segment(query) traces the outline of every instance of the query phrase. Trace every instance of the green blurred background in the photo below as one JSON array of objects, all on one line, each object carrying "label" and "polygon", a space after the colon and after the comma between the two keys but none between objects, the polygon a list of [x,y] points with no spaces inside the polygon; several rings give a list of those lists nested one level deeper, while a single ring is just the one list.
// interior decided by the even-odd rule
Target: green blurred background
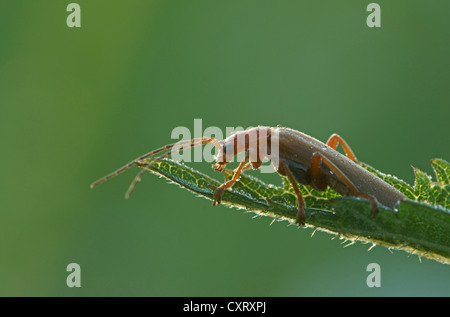
[{"label": "green blurred background", "polygon": [[[0,3],[0,122],[2,174],[0,196],[0,296],[426,296],[450,296],[450,266],[380,247],[367,251],[370,245],[358,244],[345,248],[328,234],[292,227],[283,222],[271,224],[268,218],[252,219],[252,215],[220,206],[213,208],[209,200],[201,199],[154,176],[146,175],[130,200],[125,200],[123,195],[137,168],[91,191],[90,183],[149,150],[171,142],[171,131],[179,125],[193,129],[194,118],[202,118],[204,126],[230,127],[281,124],[304,132],[324,141],[336,131],[350,143],[358,158],[384,172],[393,174],[412,184],[414,180],[412,165],[432,174],[429,159],[439,157],[449,160],[450,34],[448,1],[380,1],[382,28],[372,29],[366,26],[368,1],[197,1],[80,1],[82,28],[68,28],[66,6],[72,1],[50,0],[5,0]],[[66,266],[73,261],[81,266],[81,288],[66,287]],[[381,266],[381,288],[366,287],[366,266],[373,261]],[[254,173],[279,185],[279,177]],[[190,165],[209,170],[209,163]]]}]

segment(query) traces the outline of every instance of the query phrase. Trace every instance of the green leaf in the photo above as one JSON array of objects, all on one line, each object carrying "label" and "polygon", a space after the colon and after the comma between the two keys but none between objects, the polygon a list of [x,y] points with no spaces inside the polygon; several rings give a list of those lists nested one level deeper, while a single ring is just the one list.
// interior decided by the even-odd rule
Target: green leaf
[{"label": "green leaf", "polygon": [[[376,217],[371,216],[369,203],[363,199],[352,197],[342,197],[330,188],[320,193],[308,186],[299,185],[306,204],[306,226],[331,233],[353,242],[360,241],[402,250],[444,263],[450,264],[450,213],[449,209],[450,183],[450,164],[442,159],[435,159],[431,161],[438,182],[433,182],[427,174],[417,169],[414,170],[416,179],[414,187],[393,176],[384,174],[365,164],[360,164],[365,168],[404,193],[409,199],[401,202],[397,212],[381,207]],[[258,215],[272,217],[275,221],[284,220],[295,223],[297,211],[296,198],[287,181],[280,187],[265,183],[255,177],[242,174],[239,181],[234,184],[231,190],[225,191],[221,203],[229,207],[233,207],[257,213]],[[215,188],[222,183],[181,163],[169,160],[163,160],[151,165],[151,159],[144,168],[212,201]],[[223,172],[227,178],[231,177],[232,171]]]}]

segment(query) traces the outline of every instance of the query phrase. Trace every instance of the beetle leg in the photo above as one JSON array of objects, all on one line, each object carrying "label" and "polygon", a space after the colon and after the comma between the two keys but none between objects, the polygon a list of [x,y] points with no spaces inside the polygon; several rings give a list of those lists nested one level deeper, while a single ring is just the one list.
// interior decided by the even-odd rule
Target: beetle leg
[{"label": "beetle leg", "polygon": [[317,189],[324,190],[326,187],[326,181],[324,175],[320,171],[320,164],[322,160],[347,186],[350,190],[353,196],[361,197],[366,199],[370,201],[371,207],[371,212],[374,217],[378,211],[378,202],[375,197],[369,194],[359,192],[355,185],[351,181],[337,166],[320,153],[317,152],[313,154],[311,164],[311,168],[312,182]]},{"label": "beetle leg", "polygon": [[294,191],[297,197],[298,205],[298,210],[296,223],[300,226],[304,225],[305,223],[304,201],[301,193],[297,185],[297,183],[293,174],[292,173],[284,160],[280,160],[279,165],[280,163],[281,172],[282,170],[283,174],[287,176]]},{"label": "beetle leg", "polygon": [[221,198],[223,194],[224,191],[232,186],[239,178],[242,171],[251,167],[251,164],[247,162],[249,155],[247,154],[245,158],[234,171],[234,173],[232,179],[222,184],[216,189],[214,193],[214,197],[213,206],[215,206],[221,202]]},{"label": "beetle leg", "polygon": [[344,139],[337,134],[336,133],[331,135],[326,144],[335,150],[336,150],[337,147],[339,143],[340,143],[348,157],[353,161],[357,162],[357,159],[355,155],[349,146]]},{"label": "beetle leg", "polygon": [[357,193],[354,195],[360,197],[364,198],[370,202],[371,206],[371,213],[374,218],[377,215],[378,211],[378,203],[377,199],[373,196],[369,194],[363,193]]}]

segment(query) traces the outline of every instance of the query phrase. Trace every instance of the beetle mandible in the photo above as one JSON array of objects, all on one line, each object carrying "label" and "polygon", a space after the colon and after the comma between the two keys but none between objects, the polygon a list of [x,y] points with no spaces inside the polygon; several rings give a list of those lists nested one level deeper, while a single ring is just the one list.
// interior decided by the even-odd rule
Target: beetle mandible
[{"label": "beetle mandible", "polygon": [[[117,175],[134,165],[147,168],[175,151],[211,143],[219,149],[213,169],[221,172],[229,162],[239,153],[245,153],[245,158],[234,171],[232,178],[215,189],[214,195],[213,206],[219,204],[224,191],[231,188],[243,171],[250,168],[257,169],[261,167],[264,158],[268,158],[274,166],[277,173],[287,177],[297,197],[298,210],[296,223],[300,226],[305,224],[305,204],[297,183],[308,185],[319,191],[325,190],[328,186],[343,196],[355,196],[365,198],[370,202],[372,214],[376,214],[379,204],[394,210],[398,202],[407,198],[405,195],[356,163],[357,159],[350,147],[338,134],[333,134],[328,140],[326,144],[301,132],[285,127],[270,127],[260,126],[235,133],[221,141],[211,137],[199,138],[170,144],[150,152],[134,160],[112,173],[91,184],[92,188]],[[128,197],[146,170],[144,168],[135,178],[125,195]],[[145,162],[148,158],[170,149],[172,150],[156,158],[150,165]],[[278,151],[266,151],[276,141]],[[346,156],[336,150],[338,143],[342,145]]]}]

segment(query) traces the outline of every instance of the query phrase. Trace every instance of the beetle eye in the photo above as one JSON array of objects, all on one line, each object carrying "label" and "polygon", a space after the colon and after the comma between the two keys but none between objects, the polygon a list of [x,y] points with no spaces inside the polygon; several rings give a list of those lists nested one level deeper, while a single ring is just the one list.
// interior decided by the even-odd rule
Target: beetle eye
[{"label": "beetle eye", "polygon": [[233,155],[234,153],[234,145],[231,143],[227,143],[224,147],[224,154],[228,154]]},{"label": "beetle eye", "polygon": [[220,149],[219,148],[219,152],[216,157],[216,161],[219,162],[228,162],[232,160],[234,155],[234,148],[233,144],[228,143],[224,143]]}]

